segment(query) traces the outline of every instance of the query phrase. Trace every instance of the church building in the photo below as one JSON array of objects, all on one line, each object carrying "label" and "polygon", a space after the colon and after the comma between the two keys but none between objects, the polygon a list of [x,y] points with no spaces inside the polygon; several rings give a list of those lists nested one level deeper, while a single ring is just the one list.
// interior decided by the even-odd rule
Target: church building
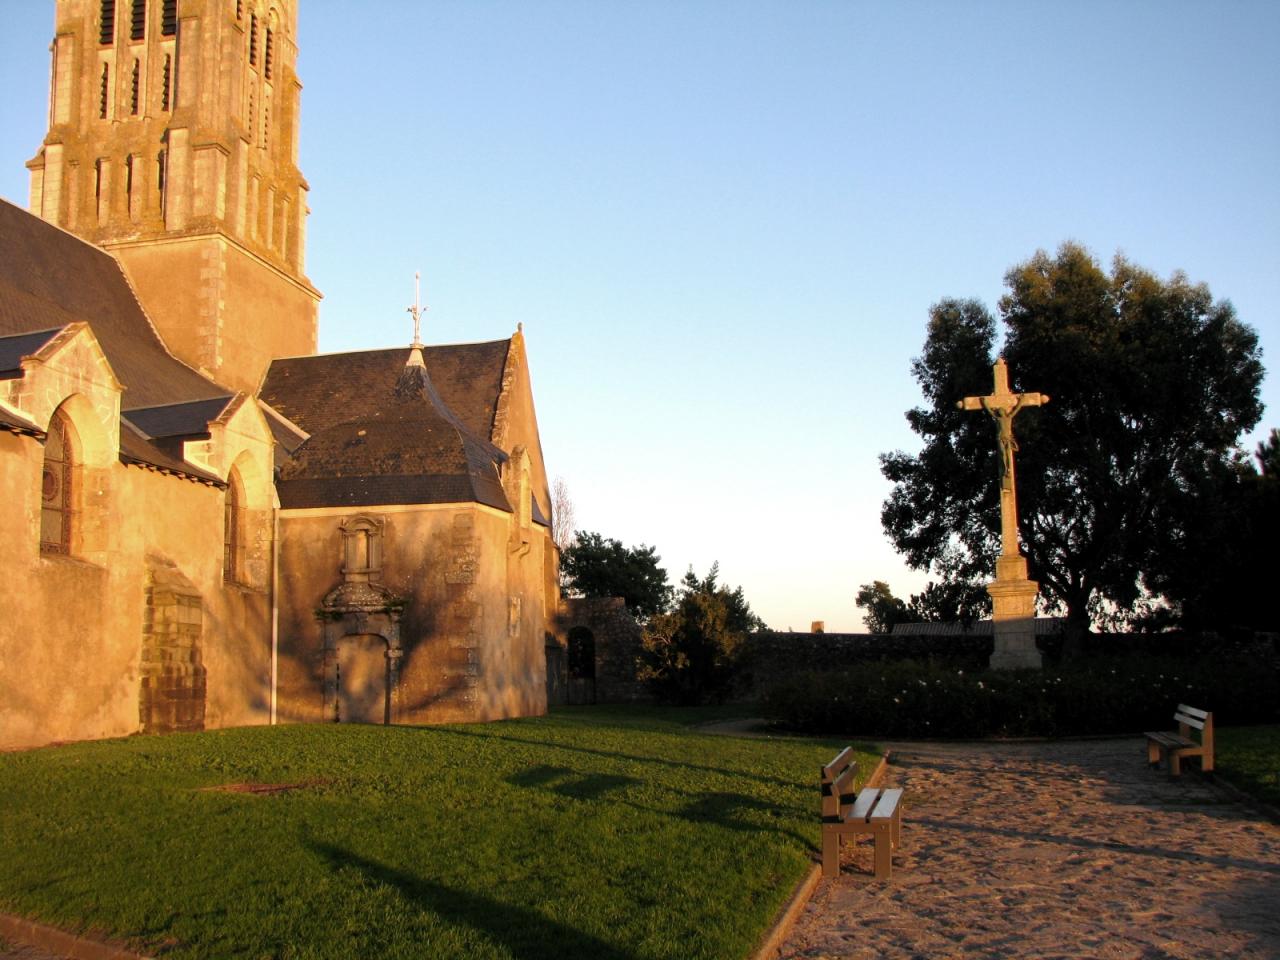
[{"label": "church building", "polygon": [[551,506],[522,334],[471,344],[402,347],[317,356],[318,292],[304,272],[307,185],[298,168],[297,0],[56,0],[48,133],[32,161],[29,212],[0,199],[0,531],[8,608],[0,626],[0,749],[77,739],[279,722],[432,723],[540,714],[547,707],[546,639],[556,612],[558,559],[550,535]]}]

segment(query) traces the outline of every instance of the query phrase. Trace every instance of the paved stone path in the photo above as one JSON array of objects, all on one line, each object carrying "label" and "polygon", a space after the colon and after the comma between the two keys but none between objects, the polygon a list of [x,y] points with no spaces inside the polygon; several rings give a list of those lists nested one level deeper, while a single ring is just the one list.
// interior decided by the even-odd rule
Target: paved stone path
[{"label": "paved stone path", "polygon": [[839,879],[822,881],[782,948],[783,958],[1105,958],[1111,960],[1232,957],[1271,960],[1280,957],[1280,827],[1189,774],[1175,781],[1147,767],[1141,739],[1025,744],[906,744],[896,747],[886,784],[905,787],[903,843],[887,885],[872,880],[870,844],[845,845],[845,867]]}]

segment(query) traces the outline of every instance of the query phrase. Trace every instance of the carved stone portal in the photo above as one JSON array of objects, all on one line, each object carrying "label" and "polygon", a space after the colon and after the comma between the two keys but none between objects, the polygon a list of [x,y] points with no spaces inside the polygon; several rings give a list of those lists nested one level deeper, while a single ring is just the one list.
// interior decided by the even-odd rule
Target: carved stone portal
[{"label": "carved stone portal", "polygon": [[[380,584],[383,521],[364,516],[342,521],[343,546],[341,568],[344,581],[326,595],[317,613],[323,632],[323,716],[330,721],[394,723],[400,718],[399,672],[402,653],[399,625],[405,601]],[[380,670],[379,657],[386,663]]]}]

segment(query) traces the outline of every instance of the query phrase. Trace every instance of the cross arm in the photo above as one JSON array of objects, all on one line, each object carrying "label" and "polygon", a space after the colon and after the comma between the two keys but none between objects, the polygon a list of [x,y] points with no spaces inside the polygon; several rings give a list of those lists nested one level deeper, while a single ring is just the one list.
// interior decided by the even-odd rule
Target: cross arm
[{"label": "cross arm", "polygon": [[966,397],[956,403],[957,410],[1015,411],[1026,406],[1037,406],[1046,405],[1050,399],[1049,395],[1035,392],[1021,394],[993,395],[983,397],[975,396]]}]

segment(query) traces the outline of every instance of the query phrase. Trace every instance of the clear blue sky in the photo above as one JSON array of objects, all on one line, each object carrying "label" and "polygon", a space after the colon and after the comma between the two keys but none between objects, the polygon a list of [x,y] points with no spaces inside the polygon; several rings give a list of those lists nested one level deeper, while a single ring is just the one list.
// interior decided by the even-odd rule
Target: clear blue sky
[{"label": "clear blue sky", "polygon": [[[438,343],[501,338],[525,324],[548,470],[569,481],[581,527],[656,546],[673,578],[716,561],[772,627],[862,629],[852,597],[859,583],[885,578],[901,596],[921,586],[881,535],[879,452],[918,447],[902,416],[920,398],[908,366],[921,347],[929,305],[946,296],[977,296],[994,308],[1008,267],[1072,238],[1107,262],[1118,250],[1165,277],[1176,268],[1207,284],[1260,333],[1269,368],[1280,358],[1280,4],[1160,2],[542,2],[349,2],[302,0],[299,31],[303,101],[301,165],[312,186],[307,272],[323,293],[320,348],[328,352],[409,342],[413,270],[422,269],[429,308],[425,338]],[[0,0],[0,196],[26,203],[26,169],[44,133],[53,2]],[[1264,384],[1265,427],[1280,426],[1280,394],[1273,374]]]}]

